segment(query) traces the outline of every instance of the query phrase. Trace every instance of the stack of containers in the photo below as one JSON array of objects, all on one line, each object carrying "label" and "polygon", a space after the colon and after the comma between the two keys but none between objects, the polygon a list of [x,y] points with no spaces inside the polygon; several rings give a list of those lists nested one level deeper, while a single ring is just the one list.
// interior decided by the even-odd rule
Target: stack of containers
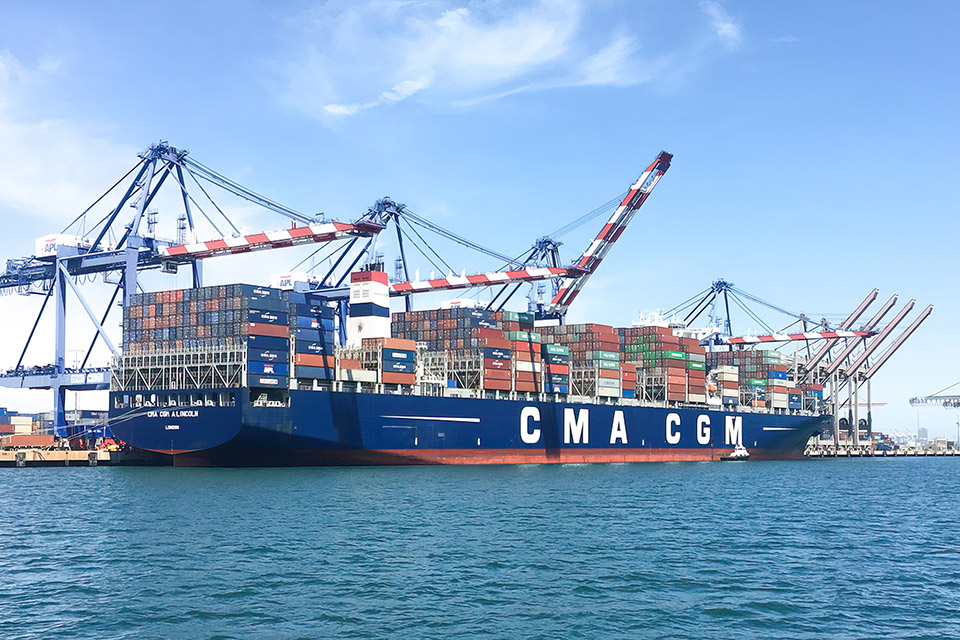
[{"label": "stack of containers", "polygon": [[512,385],[511,376],[513,365],[513,353],[512,342],[504,338],[483,337],[486,346],[482,347],[483,361],[480,381],[483,389],[509,391]]},{"label": "stack of containers", "polygon": [[423,343],[429,351],[476,350],[486,345],[479,340],[484,337],[503,338],[502,314],[476,308],[454,307],[456,308],[406,312],[392,314],[391,335],[395,337],[401,337]]},{"label": "stack of containers", "polygon": [[273,307],[262,300],[286,299],[287,292],[252,285],[234,284],[191,289],[135,294],[124,308],[123,331],[124,348],[127,353],[149,353],[168,350],[190,350],[239,346],[247,342],[247,322],[262,322],[261,317],[250,318],[250,309],[281,312],[287,311],[283,303]]},{"label": "stack of containers", "polygon": [[362,364],[365,369],[377,372],[381,382],[385,384],[398,384],[411,385],[416,382],[416,343],[412,340],[396,338],[367,338],[362,340]]},{"label": "stack of containers", "polygon": [[289,311],[291,332],[295,335],[294,352],[294,373],[298,379],[330,381],[336,378],[336,344],[334,326],[335,310],[333,306],[322,301],[314,300],[310,295],[299,293],[291,293]]},{"label": "stack of containers", "polygon": [[544,389],[546,393],[569,394],[570,349],[564,345],[554,344],[543,344],[541,348],[544,367]]},{"label": "stack of containers", "polygon": [[290,332],[287,293],[276,289],[241,285],[241,317],[246,321],[241,327],[241,333],[247,335],[247,386],[252,387],[264,387],[285,388],[289,387],[290,365]]},{"label": "stack of containers", "polygon": [[697,403],[706,403],[706,352],[696,339],[681,338],[681,348],[686,355],[687,377],[687,401]]},{"label": "stack of containers", "polygon": [[290,329],[288,323],[288,292],[254,285],[234,284],[189,289],[135,294],[124,308],[123,331],[124,351],[129,354],[154,353],[168,351],[193,351],[205,349],[225,349],[246,347],[247,384],[251,386],[287,388],[289,379]]},{"label": "stack of containers", "polygon": [[520,392],[541,392],[543,388],[543,366],[541,362],[541,335],[529,331],[504,331],[505,338],[513,342],[514,367],[513,374],[513,390]]},{"label": "stack of containers", "polygon": [[739,371],[737,367],[729,365],[721,365],[716,368],[717,381],[719,388],[720,397],[722,405],[734,406],[739,404]]},{"label": "stack of containers", "polygon": [[637,381],[636,364],[631,362],[623,362],[621,365],[621,381],[622,397],[631,399],[636,397],[636,387]]},{"label": "stack of containers", "polygon": [[773,409],[786,409],[789,405],[789,395],[787,392],[787,371],[778,371],[771,367],[767,372],[767,406]]},{"label": "stack of containers", "polygon": [[802,405],[802,408],[812,411],[818,410],[823,399],[823,386],[818,384],[807,383],[800,385]]},{"label": "stack of containers", "polygon": [[612,351],[597,351],[591,353],[596,373],[596,395],[606,397],[620,397],[622,392],[621,381],[621,365],[618,352]]}]

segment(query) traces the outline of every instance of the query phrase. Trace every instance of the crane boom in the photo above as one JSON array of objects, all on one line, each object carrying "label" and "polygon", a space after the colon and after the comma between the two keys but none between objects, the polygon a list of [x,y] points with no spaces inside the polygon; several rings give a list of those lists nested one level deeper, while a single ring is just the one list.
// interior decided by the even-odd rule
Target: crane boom
[{"label": "crane boom", "polygon": [[566,276],[570,271],[564,268],[546,267],[533,267],[520,270],[456,276],[450,275],[444,278],[423,281],[419,280],[390,284],[390,295],[409,295],[415,293],[428,292],[514,283],[519,282],[529,282]]},{"label": "crane boom", "polygon": [[589,278],[594,272],[664,174],[670,166],[672,155],[662,150],[658,156],[631,187],[628,193],[604,227],[571,269],[569,275],[562,281],[558,292],[545,310],[548,315],[560,316],[564,315]]},{"label": "crane boom", "polygon": [[[845,330],[850,328],[876,298],[880,290],[875,287],[862,302],[846,319],[840,326],[840,330]],[[834,338],[828,340],[826,344],[805,364],[806,372],[804,375],[804,379],[808,376],[815,370],[817,365],[830,351],[834,346],[838,339]]]},{"label": "crane boom", "polygon": [[860,331],[839,330],[835,331],[815,332],[808,332],[793,334],[786,334],[778,333],[761,336],[749,336],[737,337],[726,339],[721,336],[718,340],[719,344],[729,343],[730,344],[750,344],[797,341],[810,341],[823,339],[858,338],[865,338],[875,334],[871,331]]}]

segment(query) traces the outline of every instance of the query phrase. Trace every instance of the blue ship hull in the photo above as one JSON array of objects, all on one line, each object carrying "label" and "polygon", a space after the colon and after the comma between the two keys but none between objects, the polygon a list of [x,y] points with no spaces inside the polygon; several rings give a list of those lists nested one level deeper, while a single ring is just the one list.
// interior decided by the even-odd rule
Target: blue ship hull
[{"label": "blue ship hull", "polygon": [[[700,409],[415,396],[385,394],[290,390],[290,406],[253,406],[248,388],[218,391],[237,394],[235,406],[221,406],[112,408],[111,423],[115,436],[136,448],[167,454],[176,466],[316,466],[339,465],[566,463],[715,460],[741,443],[751,452],[751,459],[800,459],[807,440],[831,424],[831,416],[789,415]],[[111,393],[111,407],[117,407],[118,392]]]}]

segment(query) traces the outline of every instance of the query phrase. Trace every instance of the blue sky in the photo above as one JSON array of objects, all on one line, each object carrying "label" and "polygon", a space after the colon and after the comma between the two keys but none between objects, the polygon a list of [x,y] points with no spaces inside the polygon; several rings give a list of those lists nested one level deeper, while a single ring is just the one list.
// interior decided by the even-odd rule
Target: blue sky
[{"label": "blue sky", "polygon": [[[662,148],[676,155],[673,166],[571,311],[570,320],[628,325],[641,310],[671,307],[721,278],[790,310],[835,318],[848,312],[873,288],[936,307],[934,315],[879,375],[874,386],[877,427],[903,431],[920,423],[942,434],[956,436],[956,411],[910,409],[906,400],[958,381],[954,336],[957,218],[951,176],[957,173],[958,5],[928,1],[909,11],[895,3],[644,2],[376,2],[34,3],[4,1],[0,6],[0,214],[12,226],[0,239],[0,257],[32,254],[33,238],[59,230],[135,163],[136,153],[160,138],[189,150],[199,161],[293,208],[351,220],[387,194],[440,224],[509,255],[622,192]],[[209,261],[207,281],[258,280],[295,265],[305,252],[293,250],[257,260]],[[38,300],[2,297],[10,332],[25,335]],[[285,222],[231,202],[231,211],[250,231],[285,227]],[[497,266],[488,259],[440,244],[452,266],[474,272]],[[562,239],[565,259],[580,254],[600,220]],[[0,393],[0,403],[39,409],[48,396]],[[0,349],[6,367],[16,362],[19,343]],[[153,287],[184,286],[183,282],[155,280]],[[90,332],[81,317],[77,345]],[[382,248],[389,262],[396,251],[387,241]],[[756,329],[741,317],[734,330]],[[47,361],[41,344],[32,360]]]}]

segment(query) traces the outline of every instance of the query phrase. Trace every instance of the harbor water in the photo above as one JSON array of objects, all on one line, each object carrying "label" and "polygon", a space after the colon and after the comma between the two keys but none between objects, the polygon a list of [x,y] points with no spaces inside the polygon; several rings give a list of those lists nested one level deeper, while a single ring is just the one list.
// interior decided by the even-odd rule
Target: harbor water
[{"label": "harbor water", "polygon": [[470,637],[523,638],[960,638],[960,459],[927,458],[780,462],[376,468],[244,469],[100,468],[0,469],[0,638],[432,638]]}]

